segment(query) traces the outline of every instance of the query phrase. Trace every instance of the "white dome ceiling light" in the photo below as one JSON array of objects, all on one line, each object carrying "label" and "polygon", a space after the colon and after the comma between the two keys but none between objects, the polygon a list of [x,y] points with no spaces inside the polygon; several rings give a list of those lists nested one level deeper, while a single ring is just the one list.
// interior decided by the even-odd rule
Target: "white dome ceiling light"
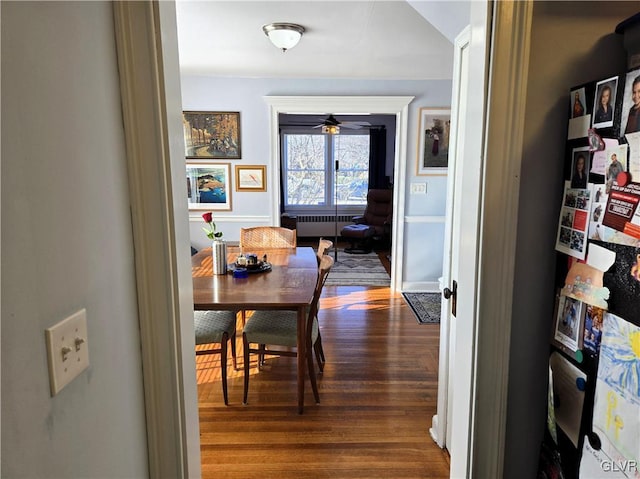
[{"label": "white dome ceiling light", "polygon": [[297,45],[302,35],[305,31],[305,28],[300,25],[289,23],[270,23],[262,27],[264,32],[275,46],[285,52]]}]

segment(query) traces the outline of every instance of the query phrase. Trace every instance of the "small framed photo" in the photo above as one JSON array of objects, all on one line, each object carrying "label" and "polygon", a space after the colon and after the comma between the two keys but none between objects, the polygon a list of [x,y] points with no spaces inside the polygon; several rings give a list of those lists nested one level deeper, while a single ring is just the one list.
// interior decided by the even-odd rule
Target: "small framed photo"
[{"label": "small framed photo", "polygon": [[419,119],[417,166],[416,174],[419,176],[436,176],[447,175],[448,163],[449,141],[451,118],[451,110],[443,108],[432,108],[425,107],[420,108]]},{"label": "small framed photo", "polygon": [[236,186],[235,188],[237,192],[250,191],[262,192],[266,191],[266,165],[247,165],[240,166],[236,165],[235,170]]},{"label": "small framed photo", "polygon": [[593,128],[599,128],[612,127],[614,121],[616,100],[616,96],[618,81],[618,77],[611,77],[597,83],[594,100],[593,117]]},{"label": "small framed photo", "polygon": [[229,162],[219,164],[186,164],[186,174],[188,201],[189,209],[194,210],[207,209],[205,210],[230,211],[232,208],[231,197],[231,189],[230,166]]},{"label": "small framed photo", "polygon": [[586,308],[584,303],[574,298],[568,296],[560,295],[557,302],[553,339],[555,345],[566,352],[574,353],[583,347],[584,325],[584,321]]},{"label": "small framed photo", "polygon": [[581,147],[572,149],[571,189],[583,189],[587,188],[588,178],[590,167],[590,153],[588,147]]},{"label": "small framed photo", "polygon": [[185,155],[187,159],[203,160],[214,159],[241,159],[240,112],[223,112],[183,111],[183,125],[185,144]]}]

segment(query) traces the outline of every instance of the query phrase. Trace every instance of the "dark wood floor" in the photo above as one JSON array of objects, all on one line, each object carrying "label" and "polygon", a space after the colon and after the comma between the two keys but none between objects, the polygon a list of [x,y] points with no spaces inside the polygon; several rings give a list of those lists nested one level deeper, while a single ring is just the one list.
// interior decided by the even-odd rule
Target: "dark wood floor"
[{"label": "dark wood floor", "polygon": [[[436,411],[439,325],[419,325],[400,295],[392,296],[388,288],[328,286],[324,289],[319,317],[327,361],[324,373],[319,376],[320,404],[315,404],[310,386],[306,385],[304,415],[297,414],[295,358],[268,358],[266,369],[259,372],[252,363],[248,406],[242,405],[242,372],[229,370],[229,407],[223,404],[217,361],[200,355],[197,366],[203,479],[292,478],[370,479],[385,478],[449,478],[449,456],[431,440],[428,431]],[[237,348],[241,356],[241,336]]]}]

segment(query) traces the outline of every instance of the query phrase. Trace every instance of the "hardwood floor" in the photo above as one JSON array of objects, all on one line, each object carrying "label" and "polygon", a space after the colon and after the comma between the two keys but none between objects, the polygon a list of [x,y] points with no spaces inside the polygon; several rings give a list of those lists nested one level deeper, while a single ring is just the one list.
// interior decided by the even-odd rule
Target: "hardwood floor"
[{"label": "hardwood floor", "polygon": [[[229,407],[223,404],[218,361],[206,356],[198,357],[197,362],[202,470],[203,479],[294,478],[370,479],[387,478],[449,478],[449,455],[433,442],[428,431],[436,411],[439,325],[420,325],[400,295],[391,296],[389,288],[326,286],[323,293],[319,318],[327,362],[323,373],[318,376],[321,403],[316,405],[309,383],[305,384],[305,409],[303,415],[297,414],[295,358],[267,358],[266,368],[260,371],[252,364],[248,405],[242,405],[243,383],[242,370],[234,371],[229,360]],[[238,320],[238,368],[242,367],[241,324]]]}]

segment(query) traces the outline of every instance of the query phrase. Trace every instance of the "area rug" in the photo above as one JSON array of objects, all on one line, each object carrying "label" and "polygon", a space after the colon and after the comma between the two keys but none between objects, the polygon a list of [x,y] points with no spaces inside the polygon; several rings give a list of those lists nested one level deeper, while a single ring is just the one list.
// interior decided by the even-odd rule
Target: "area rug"
[{"label": "area rug", "polygon": [[[338,250],[338,257],[337,261],[333,266],[327,278],[325,285],[332,285],[351,286],[355,285],[370,286],[390,286],[390,277],[386,271],[377,254],[373,252],[366,254],[352,254],[346,253],[342,250]],[[329,253],[333,258],[333,253]]]},{"label": "area rug", "polygon": [[432,324],[440,322],[441,302],[441,297],[439,293],[402,293],[405,300],[412,310],[417,319],[420,324]]}]

